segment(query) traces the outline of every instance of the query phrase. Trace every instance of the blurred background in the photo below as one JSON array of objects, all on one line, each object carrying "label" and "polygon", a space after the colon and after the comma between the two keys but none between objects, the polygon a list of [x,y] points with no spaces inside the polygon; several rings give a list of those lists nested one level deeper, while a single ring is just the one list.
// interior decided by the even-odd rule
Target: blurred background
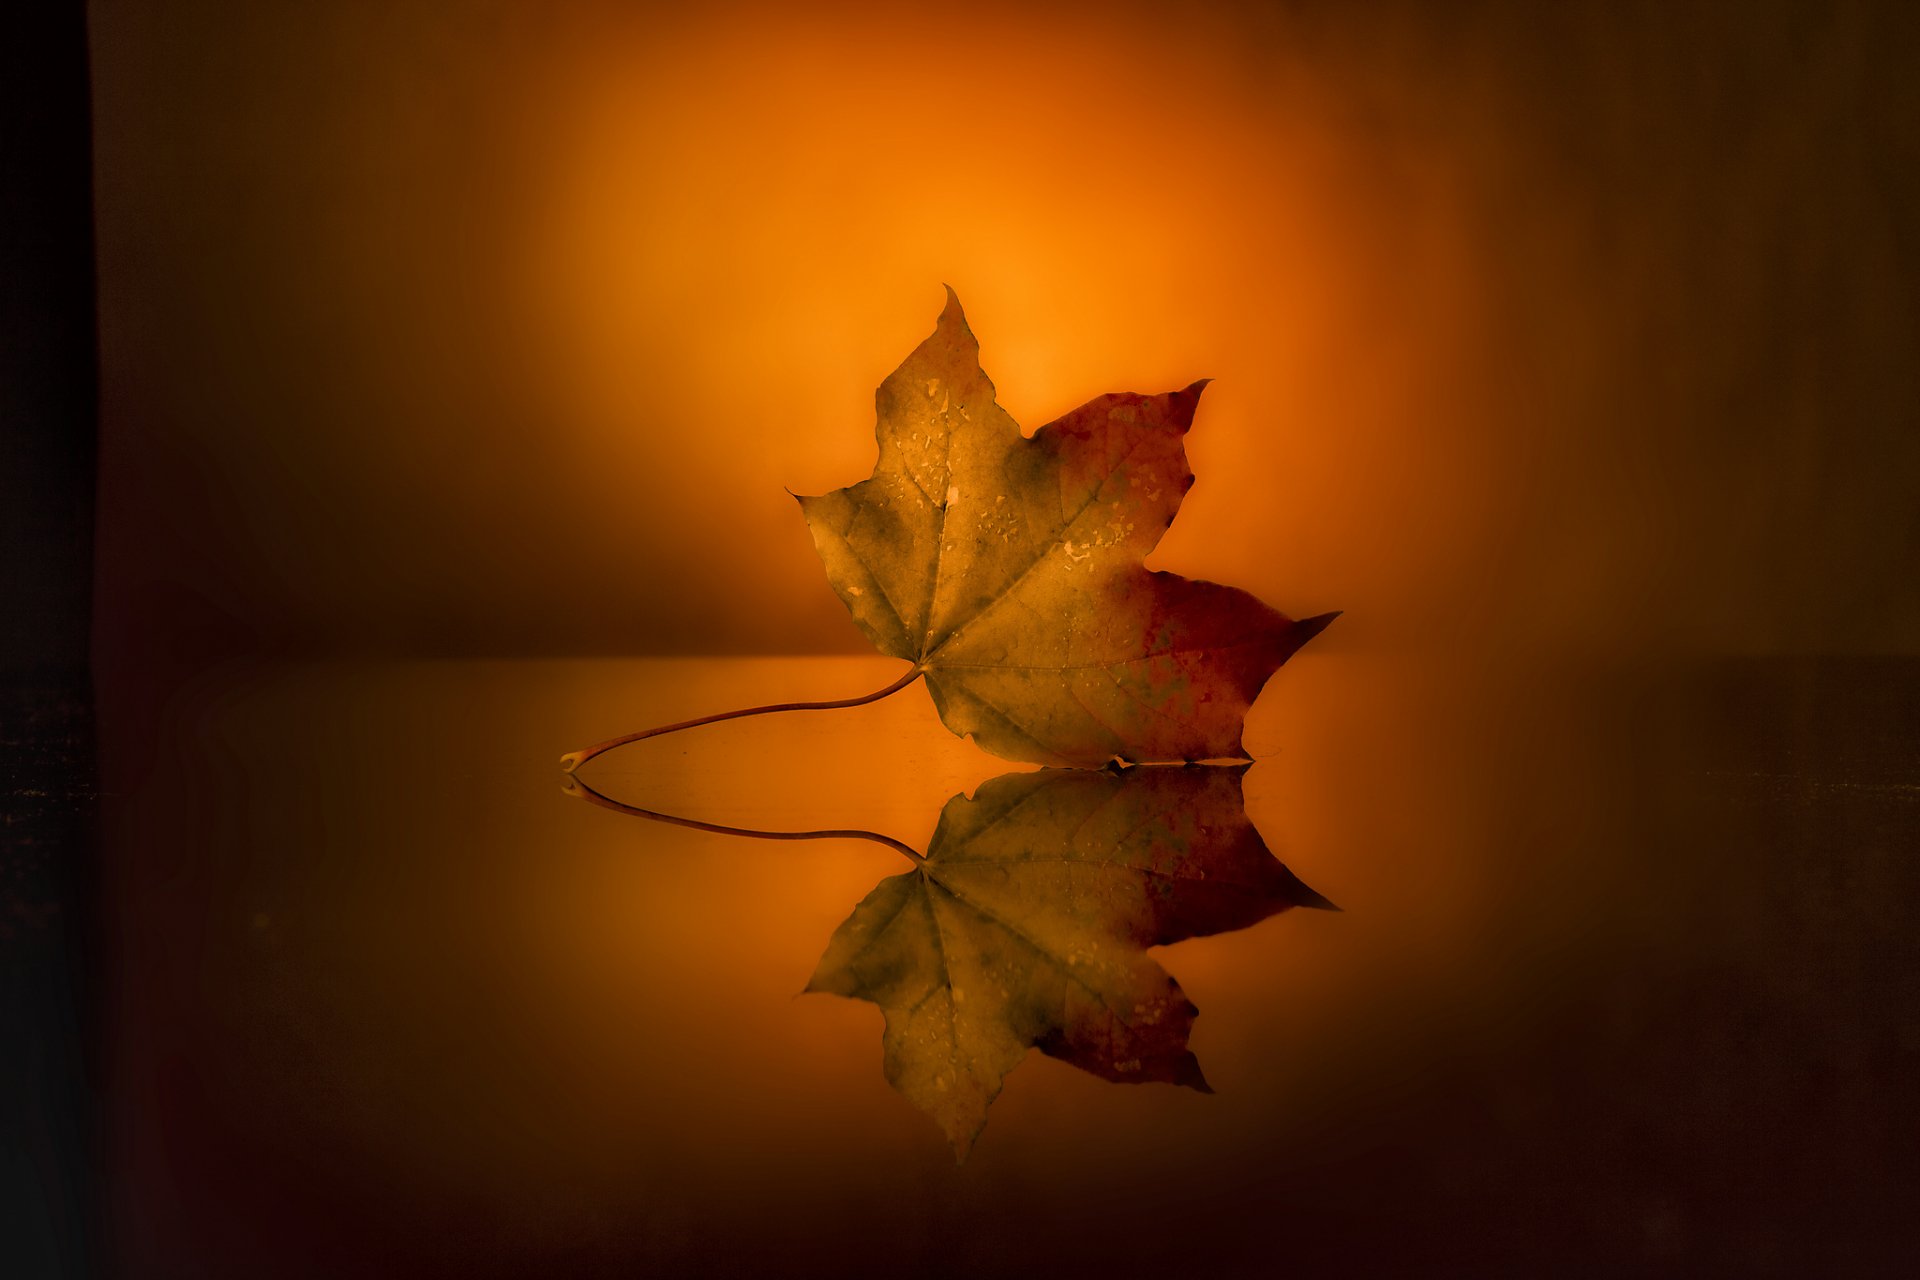
[{"label": "blurred background", "polygon": [[[1897,1274],[1914,1195],[1920,716],[1919,11],[1898,3],[1329,3],[947,7],[414,0],[96,0],[16,46],[18,99],[9,323],[9,669],[52,671],[68,718],[21,737],[9,814],[88,774],[94,709],[101,771],[46,819],[74,869],[10,844],[9,936],[43,938],[60,986],[21,1005],[23,1080],[22,1219],[48,1274],[1272,1274]],[[1273,684],[1250,720],[1249,812],[1296,873],[1347,909],[1172,948],[1164,961],[1206,1011],[1195,1041],[1219,1098],[1109,1088],[1047,1063],[1021,1068],[965,1168],[882,1082],[870,1008],[787,999],[886,856],[830,848],[774,860],[563,802],[548,771],[562,749],[746,702],[856,694],[890,681],[826,585],[793,499],[868,473],[875,385],[932,329],[946,283],[959,292],[1004,406],[1030,431],[1105,390],[1159,391],[1212,377],[1188,446],[1198,481],[1151,566],[1244,587],[1293,615],[1345,611]],[[918,690],[824,726],[776,717],[608,766],[615,799],[746,826],[866,825],[923,840],[941,800],[1001,768],[940,730]]]},{"label": "blurred background", "polygon": [[1198,482],[1155,565],[1243,585],[1295,615],[1347,610],[1325,644],[1912,653],[1920,643],[1916,510],[1915,101],[1904,67],[1919,26],[1903,5],[1771,3],[969,7],[908,15],[892,7],[384,2],[301,5],[104,0],[93,7],[103,409],[100,633],[108,662],[178,674],[233,653],[579,654],[860,651],[788,496],[842,486],[870,469],[873,387],[931,328],[947,282],[959,291],[1005,405],[1029,431],[1104,390],[1155,391],[1213,377],[1191,444]]}]

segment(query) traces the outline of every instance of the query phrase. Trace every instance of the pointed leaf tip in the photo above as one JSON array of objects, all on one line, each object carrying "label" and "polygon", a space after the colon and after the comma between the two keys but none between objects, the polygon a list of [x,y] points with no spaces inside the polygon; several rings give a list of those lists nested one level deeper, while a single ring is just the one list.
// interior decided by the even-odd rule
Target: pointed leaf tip
[{"label": "pointed leaf tip", "polygon": [[1342,909],[1303,881],[1282,863],[1281,868],[1284,879],[1283,894],[1294,906],[1339,913]]},{"label": "pointed leaf tip", "polygon": [[1309,618],[1295,621],[1292,626],[1292,637],[1296,649],[1304,645],[1322,632],[1335,620],[1341,616],[1342,611],[1336,610]]}]

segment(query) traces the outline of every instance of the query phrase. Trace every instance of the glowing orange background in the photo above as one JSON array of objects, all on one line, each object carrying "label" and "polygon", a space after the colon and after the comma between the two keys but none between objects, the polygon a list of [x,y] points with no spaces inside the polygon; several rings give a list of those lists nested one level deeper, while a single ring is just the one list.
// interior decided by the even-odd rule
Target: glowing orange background
[{"label": "glowing orange background", "polygon": [[981,6],[940,13],[736,6],[683,13],[618,4],[256,6],[100,6],[95,19],[105,383],[101,634],[151,653],[374,651],[476,653],[860,651],[784,491],[819,492],[866,474],[874,385],[930,328],[947,281],[963,298],[1006,406],[1030,430],[1096,393],[1213,379],[1191,443],[1198,484],[1156,563],[1249,587],[1288,612],[1349,611],[1328,645],[1697,645],[1743,649],[1889,649],[1920,645],[1920,600],[1876,585],[1910,560],[1916,432],[1895,430],[1915,333],[1892,224],[1875,212],[1890,124],[1848,75],[1880,39],[1868,18],[1669,17],[1655,28],[1561,7],[1169,12],[1134,6],[1037,16]]}]

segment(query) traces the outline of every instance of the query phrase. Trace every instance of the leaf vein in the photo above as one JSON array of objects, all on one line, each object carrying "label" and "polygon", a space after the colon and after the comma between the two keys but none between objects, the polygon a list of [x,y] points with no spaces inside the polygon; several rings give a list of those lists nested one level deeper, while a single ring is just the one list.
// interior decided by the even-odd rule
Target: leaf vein
[{"label": "leaf vein", "polygon": [[1143,432],[1112,465],[1078,508],[1052,531],[1050,539],[1041,549],[1007,584],[998,594],[970,618],[961,623],[924,657],[923,661],[931,661],[935,654],[952,643],[1014,593],[1030,574],[1035,571],[1062,542],[1062,537],[1094,503],[1109,480],[1151,436]]}]

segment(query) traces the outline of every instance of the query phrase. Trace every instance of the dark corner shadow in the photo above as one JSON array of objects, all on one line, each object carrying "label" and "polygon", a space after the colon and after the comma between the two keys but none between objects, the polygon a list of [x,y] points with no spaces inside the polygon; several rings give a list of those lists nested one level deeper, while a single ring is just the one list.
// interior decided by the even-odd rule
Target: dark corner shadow
[{"label": "dark corner shadow", "polygon": [[101,1148],[99,1024],[105,963],[97,906],[96,793],[90,645],[98,394],[91,126],[86,7],[80,0],[33,0],[8,8],[0,53],[0,306],[0,601],[0,942],[0,1271],[9,1276],[77,1276],[97,1273],[111,1257]]}]

